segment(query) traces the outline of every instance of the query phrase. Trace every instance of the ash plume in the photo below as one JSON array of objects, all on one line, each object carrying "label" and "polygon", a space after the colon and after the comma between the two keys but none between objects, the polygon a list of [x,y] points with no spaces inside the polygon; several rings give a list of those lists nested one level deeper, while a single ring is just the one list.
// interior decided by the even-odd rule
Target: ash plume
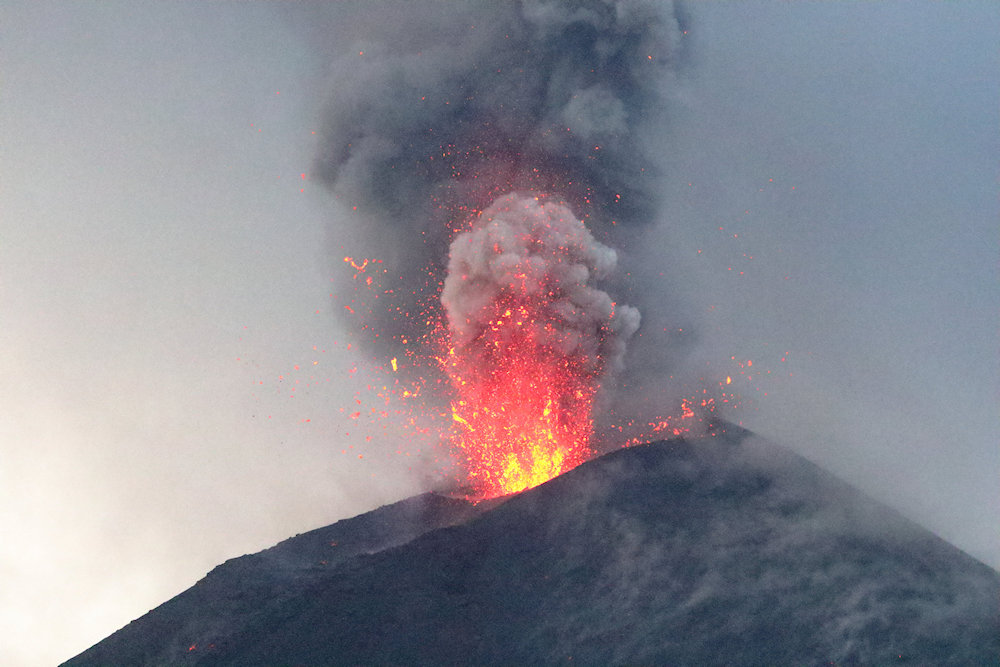
[{"label": "ash plume", "polygon": [[395,282],[369,314],[358,314],[385,345],[419,341],[428,312],[441,316],[438,298],[451,238],[498,197],[517,191],[550,194],[566,203],[600,239],[616,244],[613,228],[651,224],[656,206],[657,158],[646,151],[662,122],[662,99],[677,57],[680,31],[672,4],[645,0],[523,0],[519,2],[380,3],[368,9],[351,50],[335,66],[316,168],[317,175],[331,188],[363,240],[377,239],[379,252]]},{"label": "ash plume", "polygon": [[483,213],[472,230],[457,236],[452,244],[447,275],[441,297],[448,319],[451,341],[460,356],[474,359],[477,364],[494,364],[494,360],[481,357],[492,349],[478,342],[488,330],[497,331],[497,315],[507,306],[507,319],[516,318],[519,307],[531,311],[534,316],[513,329],[531,328],[526,337],[572,363],[583,376],[594,377],[621,370],[627,342],[639,327],[639,311],[627,305],[617,305],[606,292],[593,285],[595,280],[606,277],[616,268],[616,251],[596,241],[584,224],[564,204],[539,201],[537,197],[515,194],[500,198]]}]

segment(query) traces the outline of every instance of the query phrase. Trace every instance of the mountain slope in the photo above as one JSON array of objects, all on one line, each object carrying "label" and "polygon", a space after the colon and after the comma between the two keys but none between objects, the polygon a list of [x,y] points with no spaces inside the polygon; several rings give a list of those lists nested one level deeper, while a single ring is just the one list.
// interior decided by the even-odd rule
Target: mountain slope
[{"label": "mountain slope", "polygon": [[[827,663],[1000,664],[999,574],[790,452],[733,427],[724,427],[713,437],[692,441],[676,440],[613,452],[491,509],[426,495],[342,523],[301,536],[260,554],[222,565],[197,585],[66,664],[110,664],[532,664],[574,661],[589,664],[798,664]],[[335,562],[320,531],[363,532],[378,524],[379,513],[400,516],[399,506],[414,502],[434,507],[401,534],[347,551]],[[178,600],[202,587],[198,597],[179,605]]]},{"label": "mountain slope", "polygon": [[410,498],[346,520],[293,537],[261,552],[232,559],[218,566],[195,585],[136,620],[65,664],[125,665],[190,663],[210,652],[242,645],[248,637],[270,623],[272,613],[281,609],[287,600],[303,593],[311,586],[328,578],[338,565],[355,557],[402,544],[427,531],[467,520],[490,505],[477,507],[467,501],[428,493]]}]

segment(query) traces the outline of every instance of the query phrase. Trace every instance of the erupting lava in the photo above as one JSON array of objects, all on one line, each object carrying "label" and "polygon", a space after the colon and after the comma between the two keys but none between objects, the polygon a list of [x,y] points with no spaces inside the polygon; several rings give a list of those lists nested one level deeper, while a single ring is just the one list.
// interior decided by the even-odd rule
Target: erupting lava
[{"label": "erupting lava", "polygon": [[478,497],[495,497],[534,487],[588,459],[593,425],[592,410],[602,377],[620,368],[627,339],[638,329],[638,310],[614,304],[609,295],[591,284],[606,275],[616,266],[616,252],[599,243],[566,205],[546,202],[537,197],[513,194],[500,198],[479,216],[471,231],[458,235],[452,243],[448,273],[441,296],[448,318],[448,350],[440,359],[453,387],[452,412],[456,444],[467,460],[470,480]]},{"label": "erupting lava", "polygon": [[512,493],[535,486],[581,463],[590,456],[589,442],[593,429],[591,412],[596,386],[579,367],[579,360],[560,357],[540,343],[530,323],[539,321],[538,304],[532,303],[506,308],[502,299],[491,305],[496,318],[482,341],[482,357],[471,363],[451,348],[445,362],[456,393],[452,406],[453,418],[459,431],[457,443],[468,460],[470,481],[480,496],[491,497]]}]

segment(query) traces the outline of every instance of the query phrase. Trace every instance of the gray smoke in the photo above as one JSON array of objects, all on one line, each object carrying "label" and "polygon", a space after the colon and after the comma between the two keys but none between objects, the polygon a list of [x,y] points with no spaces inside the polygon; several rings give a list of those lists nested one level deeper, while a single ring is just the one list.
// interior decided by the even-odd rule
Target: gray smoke
[{"label": "gray smoke", "polygon": [[519,307],[533,314],[533,319],[496,334],[511,337],[510,331],[531,330],[529,338],[569,361],[582,377],[594,378],[622,370],[626,343],[639,327],[640,315],[634,307],[616,304],[606,292],[594,286],[595,281],[607,276],[616,268],[616,251],[596,241],[582,222],[564,204],[540,201],[535,197],[514,194],[499,199],[480,216],[473,230],[459,235],[451,246],[450,259],[441,301],[447,312],[451,342],[467,362],[492,367],[495,361],[483,357],[477,342],[488,329],[497,330],[497,317],[505,304],[516,311],[512,318],[508,309],[506,319],[517,321]]},{"label": "gray smoke", "polygon": [[613,228],[644,225],[654,221],[657,160],[646,152],[662,122],[662,99],[677,56],[680,31],[672,4],[647,0],[525,0],[514,2],[366,4],[367,15],[358,20],[355,47],[335,65],[316,171],[361,228],[363,238],[376,238],[389,275],[397,279],[368,314],[355,314],[386,343],[419,340],[429,314],[441,317],[439,298],[451,238],[498,197],[515,191],[553,194],[570,207],[602,242],[618,244]]}]

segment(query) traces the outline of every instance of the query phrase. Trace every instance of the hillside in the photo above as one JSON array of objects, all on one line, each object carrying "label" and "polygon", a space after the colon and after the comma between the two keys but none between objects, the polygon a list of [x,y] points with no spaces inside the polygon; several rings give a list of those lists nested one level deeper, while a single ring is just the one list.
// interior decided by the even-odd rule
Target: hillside
[{"label": "hillside", "polygon": [[427,493],[291,539],[265,551],[226,562],[192,587],[65,664],[70,665],[145,664],[249,665],[405,664],[821,664],[1000,664],[1000,577],[998,573],[786,449],[734,427],[722,426],[712,438],[660,442],[613,452],[508,500],[478,505]]}]

